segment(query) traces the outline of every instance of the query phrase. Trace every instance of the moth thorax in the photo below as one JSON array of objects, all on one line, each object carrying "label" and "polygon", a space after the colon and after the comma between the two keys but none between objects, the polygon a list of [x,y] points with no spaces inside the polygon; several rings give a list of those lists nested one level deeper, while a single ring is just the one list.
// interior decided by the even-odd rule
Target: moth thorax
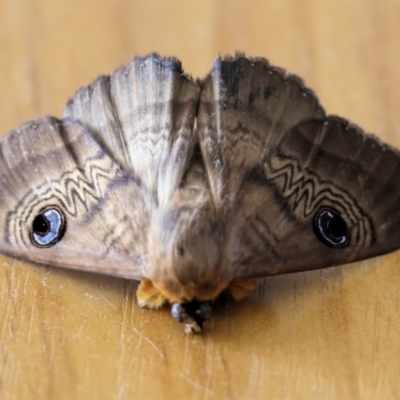
[{"label": "moth thorax", "polygon": [[154,285],[172,302],[181,302],[195,300],[212,300],[227,286],[230,280],[229,267],[224,252],[225,235],[222,225],[215,220],[214,215],[193,207],[194,208],[184,208],[164,210],[160,210],[152,222],[149,246],[151,261],[149,272]]}]

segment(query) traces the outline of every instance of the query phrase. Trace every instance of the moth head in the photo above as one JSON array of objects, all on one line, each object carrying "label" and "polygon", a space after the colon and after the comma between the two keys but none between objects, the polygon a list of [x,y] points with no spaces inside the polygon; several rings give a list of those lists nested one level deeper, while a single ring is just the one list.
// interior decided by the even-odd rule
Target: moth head
[{"label": "moth head", "polygon": [[150,231],[149,240],[150,263],[149,276],[155,286],[173,303],[182,303],[195,300],[202,301],[213,300],[226,287],[231,279],[229,272],[228,264],[224,255],[224,231],[222,225],[217,223],[213,214],[197,208],[184,207],[177,209],[160,209],[153,218]]}]

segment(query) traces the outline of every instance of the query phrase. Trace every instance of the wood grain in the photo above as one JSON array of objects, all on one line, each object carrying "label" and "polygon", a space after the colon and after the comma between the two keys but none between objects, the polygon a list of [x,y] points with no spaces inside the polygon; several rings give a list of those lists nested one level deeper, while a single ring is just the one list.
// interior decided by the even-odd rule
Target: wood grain
[{"label": "wood grain", "polygon": [[[150,311],[138,308],[135,297],[136,282],[35,265],[5,257],[0,259],[0,397],[6,399],[171,399],[400,399],[400,257],[398,253],[338,268],[262,279],[250,299],[238,304],[223,304],[215,312],[208,329],[202,336],[185,336],[180,325],[173,321],[168,310]],[[208,0],[200,2],[177,0],[67,0],[54,1],[0,0],[0,129],[4,133],[26,120],[45,115],[60,116],[63,105],[79,86],[88,83],[101,73],[108,73],[133,55],[156,51],[179,56],[186,70],[196,76],[206,75],[216,54],[241,50],[250,55],[264,55],[274,63],[302,76],[317,93],[328,112],[346,117],[400,148],[400,48],[397,43],[400,33],[400,3],[395,0],[258,1]]]}]

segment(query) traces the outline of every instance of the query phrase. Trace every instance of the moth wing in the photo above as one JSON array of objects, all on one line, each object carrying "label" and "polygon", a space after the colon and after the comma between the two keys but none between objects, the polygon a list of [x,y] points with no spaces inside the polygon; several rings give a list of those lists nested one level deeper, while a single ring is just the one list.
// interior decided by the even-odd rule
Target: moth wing
[{"label": "moth wing", "polygon": [[126,66],[118,68],[112,75],[100,77],[89,86],[81,88],[67,104],[62,115],[81,121],[97,134],[118,162],[128,171],[132,171],[155,196],[161,204],[167,203],[179,185],[188,166],[196,139],[193,130],[200,90],[198,85],[189,77],[184,74],[180,62],[173,58],[163,58],[154,53],[143,58],[137,56]]},{"label": "moth wing", "polygon": [[238,275],[252,275],[256,276],[313,269],[343,264],[387,253],[400,247],[400,190],[398,179],[400,172],[400,154],[371,135],[366,135],[361,129],[338,117],[330,117],[323,119],[313,119],[302,122],[292,128],[282,139],[275,152],[244,186],[244,191],[238,206],[246,214],[237,225],[235,236],[241,244],[241,253],[236,255],[235,265]]},{"label": "moth wing", "polygon": [[[125,171],[106,150],[91,131],[79,123],[65,120],[59,121],[53,118],[46,118],[33,122],[28,122],[15,131],[8,133],[0,144],[0,174],[2,185],[0,193],[0,226],[4,227],[0,241],[0,252],[27,259],[58,266],[140,279],[147,275],[148,256],[147,251],[147,234],[154,198],[138,179]],[[51,215],[42,217],[47,209],[56,214],[52,221]]]},{"label": "moth wing", "polygon": [[[221,212],[230,233],[228,248],[235,277],[254,277],[326,267],[371,257],[397,249],[400,243],[399,214],[400,205],[399,174],[399,153],[346,121],[337,117],[325,117],[314,95],[302,85],[298,78],[283,75],[279,70],[275,72],[263,61],[253,61],[238,58],[214,68],[213,82],[216,116],[210,128],[204,129],[204,121],[199,134],[203,141],[203,152],[211,182],[222,182],[220,190],[213,190],[221,204]],[[282,85],[273,85],[277,102],[268,103],[272,97],[261,99],[257,94],[259,85],[244,84],[247,82],[266,82],[275,74],[285,81]],[[200,105],[203,122],[205,110],[213,104],[210,99]],[[207,143],[214,139],[216,150],[207,152]],[[232,126],[229,110],[236,115],[237,122]],[[215,160],[223,160],[217,169]],[[268,86],[261,85],[261,93]],[[258,98],[259,106],[253,107]],[[281,104],[277,109],[273,104]]]},{"label": "moth wing", "polygon": [[200,143],[214,199],[218,208],[226,208],[228,203],[233,201],[240,192],[242,183],[249,172],[262,162],[275,148],[280,139],[290,127],[305,118],[314,117],[322,117],[326,114],[311,90],[306,88],[300,78],[287,74],[281,69],[271,66],[266,59],[248,59],[239,55],[235,57],[228,57],[217,59],[210,74],[203,80],[198,116],[198,128]]}]

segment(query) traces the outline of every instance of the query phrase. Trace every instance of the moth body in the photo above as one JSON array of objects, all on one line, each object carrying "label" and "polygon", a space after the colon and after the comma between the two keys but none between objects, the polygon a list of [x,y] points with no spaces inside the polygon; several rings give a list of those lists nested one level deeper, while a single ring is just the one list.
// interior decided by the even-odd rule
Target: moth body
[{"label": "moth body", "polygon": [[263,58],[247,58],[240,54],[218,58],[206,78],[196,81],[184,74],[179,60],[152,55],[136,57],[128,64],[80,89],[66,104],[61,121],[50,117],[27,123],[6,135],[0,145],[0,225],[3,231],[0,241],[0,252],[39,262],[139,280],[138,297],[140,305],[156,308],[168,302],[173,304],[172,313],[176,320],[185,323],[187,331],[198,332],[210,314],[212,301],[227,288],[236,299],[244,298],[254,287],[254,279],[261,276],[323,268],[368,258],[400,248],[400,153],[342,118],[326,115],[316,96],[299,78],[271,65]]},{"label": "moth body", "polygon": [[226,234],[223,224],[218,220],[209,194],[202,188],[187,187],[178,191],[168,207],[157,209],[152,218],[149,234],[149,248],[150,260],[148,274],[154,285],[172,303],[181,303],[196,300],[200,301],[213,300],[228,284],[232,278],[230,269],[229,261],[226,256]]}]

